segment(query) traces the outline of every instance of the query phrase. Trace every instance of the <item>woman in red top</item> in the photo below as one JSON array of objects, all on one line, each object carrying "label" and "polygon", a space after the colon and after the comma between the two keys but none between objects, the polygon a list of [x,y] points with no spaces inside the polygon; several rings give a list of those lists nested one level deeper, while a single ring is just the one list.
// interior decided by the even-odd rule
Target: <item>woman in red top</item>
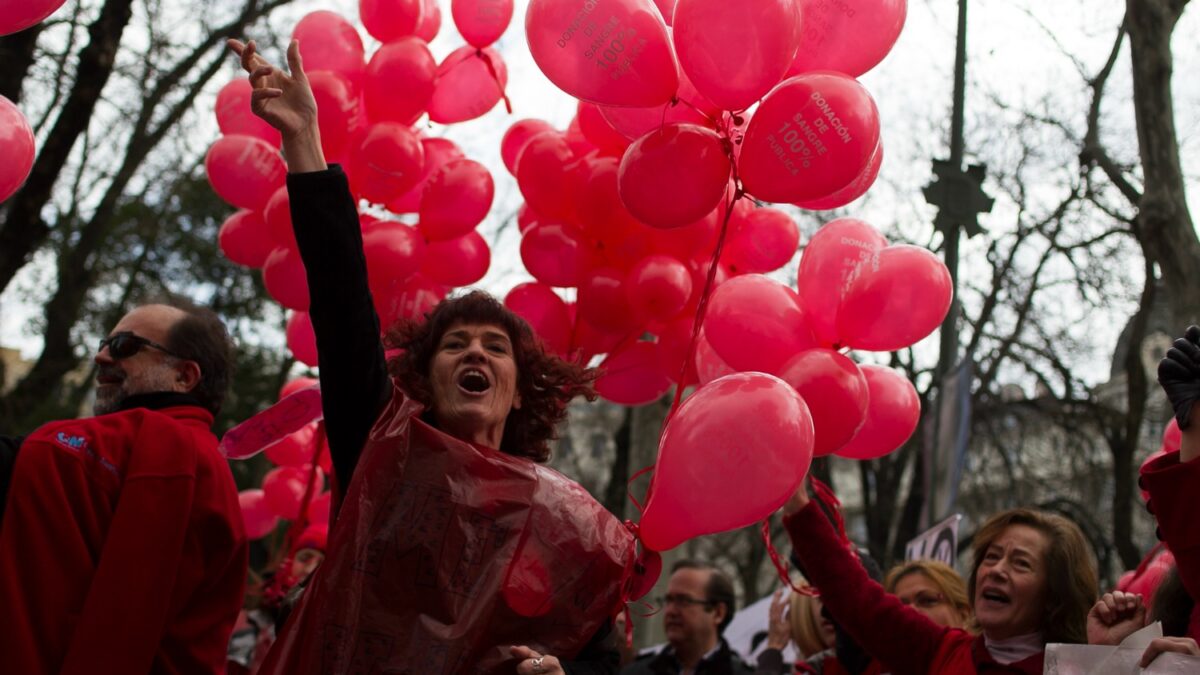
[{"label": "woman in red top", "polygon": [[1049,642],[1085,643],[1085,619],[1097,593],[1097,577],[1086,542],[1078,527],[1065,518],[1028,509],[1014,509],[992,516],[979,531],[974,541],[974,565],[967,585],[980,636],[962,629],[942,626],[883,590],[882,586],[869,578],[818,507],[811,504],[803,486],[784,508],[786,526],[809,579],[821,590],[823,600],[837,622],[876,659],[891,666],[893,674],[1004,673],[1036,675],[1042,673],[1045,644]]}]

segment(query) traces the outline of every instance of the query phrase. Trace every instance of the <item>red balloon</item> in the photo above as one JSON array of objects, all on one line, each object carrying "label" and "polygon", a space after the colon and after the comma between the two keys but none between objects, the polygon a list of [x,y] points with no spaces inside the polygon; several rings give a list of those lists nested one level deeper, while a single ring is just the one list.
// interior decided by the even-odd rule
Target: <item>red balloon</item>
[{"label": "red balloon", "polygon": [[360,19],[369,34],[381,42],[386,43],[413,34],[417,31],[423,14],[422,0],[359,0]]},{"label": "red balloon", "polygon": [[539,119],[522,119],[512,124],[505,133],[501,142],[501,157],[509,173],[515,176],[518,158],[533,137],[545,131],[554,131],[554,127],[547,122]]},{"label": "red balloon", "polygon": [[528,272],[536,279],[550,286],[565,287],[573,287],[579,285],[582,266],[583,246],[579,232],[572,226],[550,222],[533,226],[522,238],[520,248],[521,258]]},{"label": "red balloon", "polygon": [[533,227],[539,223],[540,216],[523,201],[517,212],[517,222],[520,234],[524,235]]},{"label": "red balloon", "polygon": [[302,427],[297,431],[287,435],[264,450],[268,459],[278,466],[301,466],[313,461],[316,449],[315,441],[316,423]]},{"label": "red balloon", "polygon": [[373,294],[383,330],[400,320],[421,320],[445,297],[446,291],[445,287],[417,274],[402,281],[394,282],[387,293]]},{"label": "red balloon", "polygon": [[779,373],[783,365],[796,354],[815,345],[797,296],[789,287],[762,275],[745,275],[730,279],[716,288],[711,297],[704,325],[705,335],[722,359],[737,370]]},{"label": "red balloon", "polygon": [[261,268],[276,245],[260,213],[242,209],[230,216],[222,225],[218,234],[218,243],[224,255],[234,263],[252,268]]},{"label": "red balloon", "polygon": [[736,373],[702,386],[685,401],[664,428],[650,496],[639,526],[642,543],[651,550],[666,551],[693,537],[735,529],[766,519],[789,499],[808,471],[812,458],[814,431],[808,408],[798,392],[780,379],[761,373]]},{"label": "red balloon", "polygon": [[451,13],[456,26],[467,43],[478,48],[484,48],[497,41],[507,28],[513,16],[513,0],[451,0]]},{"label": "red balloon", "polygon": [[365,68],[363,43],[355,27],[343,17],[331,11],[320,10],[309,13],[298,22],[293,30],[292,38],[300,42],[300,51],[306,72],[319,71],[331,71],[343,76],[356,86],[360,82]]},{"label": "red balloon", "polygon": [[654,0],[654,3],[659,11],[666,25],[671,26],[673,22],[673,15],[676,4],[676,0]]},{"label": "red balloon", "polygon": [[751,118],[741,145],[739,168],[746,191],[762,200],[773,202],[798,202],[826,197],[851,184],[868,166],[879,140],[879,119],[875,103],[865,88],[855,80],[838,72],[808,74],[786,80],[767,95]]},{"label": "red balloon", "polygon": [[825,346],[842,346],[837,328],[837,318],[842,299],[861,266],[873,259],[887,244],[886,239],[867,222],[850,218],[842,218],[827,223],[811,238],[800,259],[797,284],[801,303],[806,310],[809,323],[818,342]]},{"label": "red balloon", "polygon": [[796,389],[808,405],[815,429],[814,456],[830,455],[845,445],[853,438],[865,421],[870,400],[867,379],[858,366],[846,356],[829,349],[816,348],[800,352],[783,366],[780,378]]},{"label": "red balloon", "polygon": [[692,275],[688,267],[678,260],[667,255],[651,255],[638,262],[630,271],[624,283],[631,307],[643,321],[655,320],[664,321],[674,318],[685,308],[693,292]]},{"label": "red balloon", "polygon": [[789,75],[819,70],[836,70],[856,78],[866,72],[882,61],[897,40],[906,19],[907,0],[840,0],[836,4],[823,0],[798,0],[804,19],[802,33],[796,58],[789,70]]},{"label": "red balloon", "polygon": [[285,333],[288,347],[295,359],[308,366],[317,367],[317,351],[315,333],[308,312],[293,312],[288,319]]},{"label": "red balloon", "polygon": [[1165,426],[1163,434],[1161,448],[1169,452],[1177,452],[1180,450],[1182,441],[1182,433],[1178,425],[1176,418],[1172,417]]},{"label": "red balloon", "polygon": [[218,93],[215,106],[215,113],[220,131],[227,135],[233,134],[246,135],[259,138],[277,148],[282,144],[280,132],[252,112],[250,106],[252,87],[247,78],[238,78],[226,84]]},{"label": "red balloon", "polygon": [[654,328],[654,333],[657,337],[661,355],[660,366],[663,373],[679,386],[692,386],[700,383],[695,368],[694,360],[688,361],[695,316],[684,314],[668,322],[660,324]]},{"label": "red balloon", "polygon": [[889,454],[903,445],[915,431],[920,415],[920,401],[913,384],[897,372],[887,367],[863,364],[860,369],[866,378],[869,391],[869,405],[865,421],[852,440],[834,453],[841,457],[864,460],[877,458]]},{"label": "red balloon", "polygon": [[703,332],[698,337],[695,354],[694,361],[698,382],[704,384],[739,371],[729,366],[716,352],[708,341]]},{"label": "red balloon", "polygon": [[782,79],[795,58],[801,30],[801,12],[796,0],[756,0],[750,12],[744,4],[723,0],[678,0],[674,10],[672,38],[681,66],[698,89],[708,98],[722,108],[735,111],[745,109],[761,98]]},{"label": "red balloon", "polygon": [[527,321],[544,344],[547,350],[564,356],[570,349],[572,322],[566,303],[547,285],[535,282],[526,282],[516,286],[504,297],[504,305]]},{"label": "red balloon", "polygon": [[379,224],[363,235],[363,250],[368,270],[368,279],[373,295],[383,295],[392,283],[402,281],[418,271],[421,266],[426,246],[424,239],[414,228],[400,223],[388,222]]},{"label": "red balloon", "polygon": [[[611,353],[627,336],[623,334],[608,332],[597,328],[589,322],[581,319],[575,319],[572,345],[577,351],[577,357],[586,363],[593,355]],[[568,308],[574,316],[577,303],[568,304]]]},{"label": "red balloon", "polygon": [[580,101],[577,107],[576,117],[580,131],[585,138],[603,154],[618,157],[622,155],[630,143],[630,139],[615,129],[605,118],[599,107],[594,104]]},{"label": "red balloon", "polygon": [[387,208],[394,213],[415,213],[419,211],[422,196],[430,178],[448,162],[465,157],[462,151],[452,140],[436,137],[421,138],[421,142],[424,152],[424,162],[420,178],[417,183],[405,193],[387,204]]},{"label": "red balloon", "polygon": [[[25,181],[31,171],[36,153],[36,145],[32,130],[21,111],[7,98],[0,96],[0,148],[4,149],[5,160],[0,163],[0,203],[4,202],[18,190]],[[11,12],[21,14],[27,9],[20,3],[11,4]],[[0,26],[3,25],[5,17],[0,17]],[[11,13],[7,18],[12,19]]]},{"label": "red balloon", "polygon": [[883,158],[883,146],[881,138],[866,169],[847,186],[825,197],[796,203],[801,208],[812,210],[828,210],[842,207],[856,200],[865,194],[874,183],[881,169]]},{"label": "red balloon", "polygon": [[250,489],[239,493],[238,498],[246,535],[248,539],[257,539],[265,536],[274,530],[279,520],[270,510],[267,506],[263,489]]},{"label": "red balloon", "polygon": [[277,150],[261,139],[239,135],[228,135],[217,139],[210,148],[205,158],[205,167],[209,182],[218,196],[235,207],[258,211],[262,210],[276,189],[285,185],[286,167]]},{"label": "red balloon", "polygon": [[421,272],[434,282],[453,287],[466,286],[479,282],[487,273],[490,263],[490,250],[484,238],[477,232],[472,231],[458,238],[431,242],[426,247]]},{"label": "red balloon", "polygon": [[578,218],[589,241],[605,248],[612,248],[618,240],[639,229],[645,229],[629,211],[621,201],[618,184],[618,159],[610,157],[581,159],[573,176],[575,184],[567,190],[575,196],[575,205]]},{"label": "red balloon", "polygon": [[636,327],[636,320],[632,313],[623,285],[624,274],[614,268],[601,268],[590,271],[581,282],[579,286],[577,304],[579,317],[601,331],[607,333],[623,335]]},{"label": "red balloon", "polygon": [[906,245],[896,245],[884,249],[864,267],[847,289],[838,310],[837,331],[841,342],[853,348],[871,351],[894,351],[915,344],[938,328],[949,310],[953,292],[952,282],[946,266],[936,255],[921,247]]},{"label": "red balloon", "polygon": [[385,203],[394,198],[402,195],[420,179],[424,161],[423,147],[417,135],[407,126],[393,122],[381,122],[371,126],[356,150],[351,156],[348,168],[352,183],[362,198],[375,203]]},{"label": "red balloon", "polygon": [[478,118],[490,111],[503,97],[507,81],[507,68],[499,53],[492,48],[480,50],[473,47],[465,46],[454,51],[439,65],[434,92],[428,107],[430,121],[442,124],[450,124]]},{"label": "red balloon", "polygon": [[685,123],[714,128],[723,111],[696,90],[685,73],[681,73],[679,89],[676,99],[665,104],[649,107],[631,107],[597,106],[602,115],[612,128],[630,140],[635,140],[666,123]]},{"label": "red balloon", "polygon": [[26,29],[41,22],[59,9],[65,0],[21,0],[17,1],[0,3],[0,36],[12,34]]},{"label": "red balloon", "polygon": [[685,261],[701,261],[706,263],[703,270],[707,271],[707,263],[711,260],[720,232],[725,210],[723,201],[707,215],[692,223],[679,227],[668,229],[646,228],[650,242],[650,248],[655,251],[671,255]]},{"label": "red balloon", "polygon": [[[279,517],[291,520],[295,519],[300,515],[303,499],[312,469],[309,465],[277,467],[266,474],[262,483],[265,502],[268,509]],[[324,476],[318,467],[312,479],[312,495],[316,496],[324,487]]]},{"label": "red balloon", "polygon": [[557,131],[548,131],[537,135],[528,141],[516,167],[516,176],[519,188],[527,203],[540,214],[549,218],[567,221],[573,220],[574,208],[574,199],[570,169],[575,157],[564,136]]},{"label": "red balloon", "polygon": [[417,37],[405,37],[384,45],[373,55],[366,69],[363,87],[363,98],[369,119],[374,122],[391,121],[409,125],[415,122],[426,109],[432,97],[437,73],[437,64],[426,43]]},{"label": "red balloon", "polygon": [[591,0],[531,0],[526,13],[526,36],[535,62],[548,79],[565,92],[577,98],[603,105],[652,106],[666,103],[672,99],[678,87],[677,67],[666,30],[659,13],[649,0],[611,0],[601,3]]},{"label": "red balloon", "polygon": [[798,227],[793,219],[782,211],[771,208],[756,208],[748,213],[746,217],[731,225],[731,230],[721,259],[736,273],[764,273],[778,269],[789,262],[798,249],[800,235]]},{"label": "red balloon", "polygon": [[310,377],[305,377],[301,376],[293,379],[284,384],[279,393],[278,397],[279,401],[296,392],[318,384],[318,380]]},{"label": "red balloon", "polygon": [[287,246],[294,249],[298,247],[295,236],[290,209],[290,202],[286,185],[275,191],[264,210],[264,217],[270,238],[276,245]]},{"label": "red balloon", "polygon": [[358,144],[359,137],[364,131],[366,120],[359,103],[360,99],[354,87],[346,77],[331,71],[308,72],[309,80],[319,112],[318,123],[324,153],[329,162],[345,162]]},{"label": "red balloon", "polygon": [[486,216],[491,206],[494,195],[494,184],[490,172],[481,163],[468,159],[457,159],[447,163],[430,177],[420,203],[420,229],[429,239],[435,241],[460,237],[474,229]]},{"label": "red balloon", "polygon": [[729,181],[731,163],[721,138],[715,132],[695,125],[669,124],[646,135],[629,146],[620,163],[618,181],[621,200],[633,215],[648,225],[666,228],[689,224],[703,217],[714,209],[724,195]]},{"label": "red balloon", "polygon": [[432,42],[439,32],[442,22],[442,17],[439,5],[438,0],[421,0],[421,13],[416,32],[416,36],[427,42]]},{"label": "red balloon", "polygon": [[632,406],[648,404],[658,399],[670,389],[672,380],[662,372],[659,346],[656,342],[638,341],[619,351],[611,353],[599,366],[601,373],[595,384],[596,392],[605,399],[618,404]]},{"label": "red balloon", "polygon": [[267,258],[262,269],[263,282],[269,295],[285,308],[300,311],[307,311],[309,307],[309,295],[305,268],[297,250],[283,245],[275,248]]},{"label": "red balloon", "polygon": [[315,497],[310,501],[308,510],[306,515],[308,522],[318,525],[328,525],[331,511],[332,492],[326,491]]}]

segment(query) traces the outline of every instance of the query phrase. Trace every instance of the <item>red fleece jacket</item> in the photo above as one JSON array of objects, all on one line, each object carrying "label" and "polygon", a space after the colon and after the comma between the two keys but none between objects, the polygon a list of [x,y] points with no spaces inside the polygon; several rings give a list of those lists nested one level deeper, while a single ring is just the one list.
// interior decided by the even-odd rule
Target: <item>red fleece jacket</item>
[{"label": "red fleece jacket", "polygon": [[178,406],[156,411],[140,408],[85,419],[55,422],[41,427],[25,440],[18,455],[0,534],[0,657],[6,671],[26,675],[121,673],[223,673],[227,642],[242,600],[247,560],[247,547],[233,480],[225,460],[217,453],[211,414],[197,406]]},{"label": "red fleece jacket", "polygon": [[1179,453],[1170,453],[1147,464],[1141,471],[1140,484],[1151,495],[1147,507],[1157,518],[1160,536],[1174,556],[1182,584],[1196,604],[1189,619],[1188,636],[1200,642],[1200,519],[1195,516],[1197,491],[1200,487],[1200,458],[1183,464],[1179,462]]}]

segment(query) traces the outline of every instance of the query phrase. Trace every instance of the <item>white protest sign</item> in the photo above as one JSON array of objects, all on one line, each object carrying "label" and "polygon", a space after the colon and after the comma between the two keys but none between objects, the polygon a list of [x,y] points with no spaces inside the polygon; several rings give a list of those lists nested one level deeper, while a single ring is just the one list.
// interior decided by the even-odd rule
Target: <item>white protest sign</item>
[{"label": "white protest sign", "polygon": [[963,516],[959,514],[955,514],[939,523],[907,543],[905,556],[906,560],[930,559],[940,561],[954,568],[958,546],[958,528]]}]

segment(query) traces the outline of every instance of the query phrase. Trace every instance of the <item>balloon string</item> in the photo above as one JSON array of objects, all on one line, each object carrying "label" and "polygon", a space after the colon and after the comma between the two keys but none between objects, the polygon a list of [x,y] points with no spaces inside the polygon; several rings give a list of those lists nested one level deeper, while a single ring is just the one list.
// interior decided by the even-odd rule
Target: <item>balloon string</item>
[{"label": "balloon string", "polygon": [[773,543],[770,531],[769,517],[761,522],[761,535],[766,547],[769,556],[781,580],[791,588],[795,593],[812,597],[819,597],[819,593],[812,586],[806,585],[798,586],[792,581],[786,565]]},{"label": "balloon string", "polygon": [[501,97],[505,105],[506,110],[509,115],[513,114],[513,110],[511,102],[506,92],[504,84],[501,81],[489,55],[483,49],[476,49],[476,55],[483,60],[490,74],[500,91]]},{"label": "balloon string", "polygon": [[[632,647],[633,641],[633,615],[631,611],[632,596],[633,590],[632,585],[633,577],[641,572],[638,551],[640,540],[639,526],[630,520],[626,520],[623,524],[634,537],[634,544],[630,547],[630,551],[625,568],[622,574],[621,587],[622,591],[621,600],[622,611],[625,617],[625,635],[626,647]],[[635,601],[648,611],[637,615],[641,618],[650,618],[662,610],[644,601]]]},{"label": "balloon string", "polygon": [[682,103],[690,108],[709,122],[714,125],[718,124],[716,119],[694,104],[682,98],[676,97],[673,100],[671,105],[678,103]]},{"label": "balloon string", "polygon": [[656,465],[652,464],[635,472],[627,481],[627,495],[630,500],[637,509],[639,514],[644,513],[645,509],[643,505],[638,501],[630,487],[635,480],[647,473],[655,471]]},{"label": "balloon string", "polygon": [[809,480],[813,488],[815,498],[831,519],[839,537],[847,548],[858,558],[857,550],[850,541],[845,528],[844,519],[841,512],[841,503],[831,488],[814,476],[809,476]]}]

